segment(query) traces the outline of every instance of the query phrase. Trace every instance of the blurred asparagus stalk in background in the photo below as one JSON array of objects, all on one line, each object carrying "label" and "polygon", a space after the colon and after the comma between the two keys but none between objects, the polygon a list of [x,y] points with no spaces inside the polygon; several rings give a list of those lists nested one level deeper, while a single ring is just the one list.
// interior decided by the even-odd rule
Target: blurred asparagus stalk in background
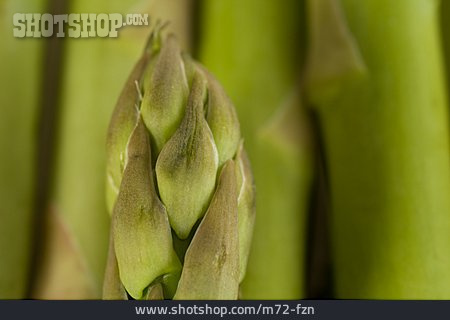
[{"label": "blurred asparagus stalk in background", "polygon": [[309,26],[311,46],[309,61],[308,94],[319,115],[323,132],[331,192],[332,212],[332,241],[334,252],[335,293],[338,298],[418,299],[450,299],[450,172],[448,119],[438,19],[439,1],[407,0],[398,1],[376,0],[309,0]]},{"label": "blurred asparagus stalk in background", "polygon": [[[130,70],[140,54],[151,27],[141,26],[135,27],[127,26],[119,31],[119,38],[67,39],[60,108],[59,129],[55,135],[58,137],[55,157],[56,165],[50,201],[48,208],[50,221],[45,242],[42,251],[43,256],[34,288],[33,297],[48,299],[75,299],[100,298],[108,248],[109,218],[106,207],[105,192],[105,150],[108,122],[118,96]],[[190,0],[172,0],[168,1],[148,0],[126,2],[118,0],[103,0],[99,1],[73,0],[70,4],[70,13],[148,13],[150,25],[157,19],[170,22],[168,29],[176,34],[183,46],[188,47],[190,42]]]},{"label": "blurred asparagus stalk in background", "polygon": [[450,1],[441,1],[441,26],[443,41],[443,45],[445,57],[445,61],[447,78],[447,96],[450,92]]},{"label": "blurred asparagus stalk in background", "polygon": [[32,219],[35,183],[36,135],[40,101],[39,90],[41,86],[40,77],[43,69],[41,61],[44,42],[39,39],[29,39],[25,41],[13,37],[13,29],[12,18],[14,13],[21,12],[40,12],[44,10],[46,1],[42,0],[29,1],[19,0],[2,0],[0,4],[0,36],[2,40],[0,51],[1,76],[0,81],[3,88],[0,93],[1,114],[0,119],[0,148],[2,152],[0,164],[0,299],[20,299],[26,297],[30,270],[31,244],[33,217]]},{"label": "blurred asparagus stalk in background", "polygon": [[257,193],[257,217],[247,273],[241,288],[241,299],[293,299],[303,297],[304,291],[305,221],[309,191],[312,174],[312,161],[308,130],[301,107],[299,76],[302,64],[301,53],[301,16],[303,1],[291,0],[281,1],[269,0],[262,3],[258,0],[206,0],[201,2],[199,59],[220,81],[236,106],[250,159],[253,164]]}]

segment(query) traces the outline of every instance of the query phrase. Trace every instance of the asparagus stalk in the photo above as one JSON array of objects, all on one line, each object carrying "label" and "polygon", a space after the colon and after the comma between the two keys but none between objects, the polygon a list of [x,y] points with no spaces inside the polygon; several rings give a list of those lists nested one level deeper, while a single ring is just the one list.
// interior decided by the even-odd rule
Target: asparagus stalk
[{"label": "asparagus stalk", "polygon": [[[107,212],[105,197],[105,166],[106,160],[105,147],[108,122],[120,90],[150,31],[148,27],[127,27],[119,30],[119,38],[73,39],[67,39],[61,105],[56,153],[56,165],[49,210],[55,212],[49,216],[59,218],[49,226],[58,226],[61,230],[49,228],[46,242],[42,252],[50,252],[42,263],[42,272],[37,276],[34,297],[41,298],[79,298],[100,298],[108,248],[109,218]],[[175,21],[170,26],[187,47],[189,40],[189,16],[190,1],[180,0],[162,1],[134,1],[130,2],[105,0],[99,1],[76,0],[72,2],[71,12],[76,13],[92,12],[113,13],[149,13],[150,24],[157,19]],[[68,246],[63,251],[55,247],[55,241],[62,233],[71,240],[66,242]],[[66,286],[71,288],[70,297],[61,293]],[[63,252],[72,251],[72,259],[64,259]],[[78,270],[77,276],[73,276],[73,270]],[[69,267],[65,261],[72,261]],[[47,280],[50,275],[53,281]]]},{"label": "asparagus stalk", "polygon": [[0,80],[2,87],[0,94],[0,146],[2,153],[0,164],[0,275],[0,299],[17,299],[26,298],[30,269],[33,203],[34,199],[36,147],[37,138],[35,133],[39,114],[40,100],[39,92],[41,80],[42,68],[41,62],[43,47],[45,42],[39,39],[19,39],[13,37],[13,31],[12,18],[14,13],[27,12],[41,12],[44,8],[46,1],[40,0],[26,1],[6,0],[0,2],[0,36],[2,40],[0,51],[1,70]]},{"label": "asparagus stalk", "polygon": [[256,205],[258,214],[246,277],[241,286],[241,297],[245,299],[294,299],[303,297],[304,292],[305,220],[308,196],[312,173],[308,131],[301,106],[299,76],[302,64],[301,53],[301,16],[303,1],[269,1],[208,0],[201,2],[201,33],[199,53],[200,59],[218,78],[235,104],[241,122],[243,134],[254,171],[257,191]]},{"label": "asparagus stalk", "polygon": [[323,132],[331,192],[332,214],[332,241],[334,252],[335,295],[339,298],[414,299],[450,299],[450,170],[448,118],[441,49],[438,26],[439,2],[418,0],[389,1],[385,0],[310,0],[309,5],[309,24],[311,47],[309,59],[308,94],[319,115]]},{"label": "asparagus stalk", "polygon": [[445,61],[447,80],[447,96],[450,91],[450,1],[441,1],[441,32],[443,39],[443,45],[445,57]]}]

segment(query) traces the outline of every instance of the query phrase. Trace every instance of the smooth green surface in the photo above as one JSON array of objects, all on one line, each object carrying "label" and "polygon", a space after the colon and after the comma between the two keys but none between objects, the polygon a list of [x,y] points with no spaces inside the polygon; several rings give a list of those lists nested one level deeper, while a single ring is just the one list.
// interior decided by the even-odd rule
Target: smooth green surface
[{"label": "smooth green surface", "polygon": [[[334,259],[335,294],[337,298],[411,299],[450,299],[450,168],[448,119],[438,19],[438,2],[431,0],[364,0],[342,0],[343,15],[339,16],[339,1],[311,0],[310,7],[311,55],[321,56],[310,65],[311,75],[321,73],[323,77],[315,77],[310,84],[310,98],[317,108],[323,131],[332,202],[332,244]],[[328,73],[324,71],[322,61],[336,58],[335,53],[348,52],[336,59],[336,64],[350,58],[356,63],[345,62],[346,68],[337,68]],[[338,41],[324,43],[337,28],[344,30],[347,23],[349,33]],[[364,66],[354,61],[359,56]],[[330,19],[330,7],[335,20]]]},{"label": "smooth green surface", "polygon": [[450,91],[450,1],[445,1],[441,1],[441,32],[443,40],[443,45],[445,57],[445,61],[447,78],[447,95]]},{"label": "smooth green surface", "polygon": [[311,160],[307,144],[308,138],[302,130],[300,103],[296,94],[300,89],[299,81],[302,63],[301,37],[303,1],[291,0],[276,1],[270,0],[262,2],[258,0],[206,0],[201,2],[200,44],[199,59],[220,81],[236,107],[247,149],[254,173],[256,185],[256,218],[254,236],[246,275],[241,287],[241,299],[290,299],[304,297],[304,266],[305,214],[311,174]]},{"label": "smooth green surface", "polygon": [[0,92],[0,148],[1,152],[0,169],[0,299],[16,299],[25,298],[28,284],[31,252],[31,240],[35,169],[37,134],[37,119],[40,100],[39,91],[41,84],[42,64],[42,50],[45,42],[41,39],[21,39],[13,37],[13,30],[12,17],[15,12],[39,12],[43,10],[45,1],[41,0],[31,1],[1,0],[0,5],[0,36],[2,43],[0,50],[0,81],[2,88]]}]

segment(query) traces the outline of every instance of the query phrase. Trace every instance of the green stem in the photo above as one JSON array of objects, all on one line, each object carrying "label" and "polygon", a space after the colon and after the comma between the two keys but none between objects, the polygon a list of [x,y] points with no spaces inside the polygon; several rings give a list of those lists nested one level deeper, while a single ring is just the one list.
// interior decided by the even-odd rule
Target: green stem
[{"label": "green stem", "polygon": [[309,98],[317,109],[323,130],[332,201],[332,246],[334,250],[334,273],[336,297],[341,298],[410,299],[450,299],[450,165],[448,115],[438,25],[439,2],[418,0],[344,0],[340,2],[331,0],[310,0],[309,5],[311,50],[309,64]]},{"label": "green stem", "polygon": [[447,80],[447,95],[450,91],[450,1],[441,1],[441,32],[443,39],[443,45],[445,57],[445,61]]},{"label": "green stem", "polygon": [[2,43],[0,50],[0,81],[2,88],[0,95],[0,147],[2,154],[0,165],[0,248],[1,255],[0,262],[0,299],[20,299],[26,297],[30,269],[34,185],[35,187],[36,134],[40,98],[39,93],[42,68],[41,64],[44,42],[40,39],[21,39],[13,37],[13,31],[12,18],[14,13],[27,12],[42,12],[46,1],[41,0],[31,1],[6,0],[0,2],[0,36]]}]

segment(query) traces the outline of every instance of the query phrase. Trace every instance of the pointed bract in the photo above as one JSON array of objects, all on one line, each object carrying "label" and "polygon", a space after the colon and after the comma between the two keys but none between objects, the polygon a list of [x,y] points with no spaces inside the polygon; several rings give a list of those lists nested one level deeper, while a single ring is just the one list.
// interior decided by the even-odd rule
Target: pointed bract
[{"label": "pointed bract", "polygon": [[235,109],[230,99],[226,94],[224,90],[213,76],[206,71],[205,74],[208,79],[208,106],[206,118],[213,135],[218,150],[219,158],[219,166],[221,166],[228,160],[233,158],[237,151],[241,137],[239,123]]},{"label": "pointed bract", "polygon": [[218,156],[213,137],[204,116],[204,103],[206,95],[206,86],[205,79],[198,73],[194,79],[184,119],[175,133],[164,147],[159,156],[156,165],[156,173],[160,196],[166,208],[172,228],[181,239],[186,238],[197,221],[205,212],[214,190],[218,166]]},{"label": "pointed bract", "polygon": [[107,188],[106,186],[108,211],[111,213],[117,196],[123,171],[125,166],[126,156],[126,146],[131,133],[135,127],[138,117],[139,92],[138,91],[139,84],[150,57],[149,53],[145,53],[138,62],[131,73],[119,98],[113,113],[108,130],[107,141]]},{"label": "pointed bract", "polygon": [[239,254],[236,175],[234,162],[230,159],[224,166],[218,182],[218,186],[207,212],[199,226],[186,253],[182,274],[179,283],[174,299],[190,300],[195,299],[210,300],[237,299],[239,284]]},{"label": "pointed bract", "polygon": [[125,168],[119,194],[113,211],[112,224],[115,250],[118,263],[120,277],[124,286],[129,294],[136,299],[142,298],[144,289],[158,277],[168,273],[175,273],[181,267],[172,246],[170,227],[164,207],[157,196],[152,179],[150,149],[148,134],[143,123],[140,119],[128,143],[128,161]]},{"label": "pointed bract", "polygon": [[154,63],[148,86],[144,88],[144,93],[141,110],[143,120],[150,132],[156,145],[154,151],[156,156],[160,152],[162,148],[176,130],[183,116],[183,112],[186,104],[189,93],[189,89],[179,46],[173,36],[169,36],[160,51]]}]

